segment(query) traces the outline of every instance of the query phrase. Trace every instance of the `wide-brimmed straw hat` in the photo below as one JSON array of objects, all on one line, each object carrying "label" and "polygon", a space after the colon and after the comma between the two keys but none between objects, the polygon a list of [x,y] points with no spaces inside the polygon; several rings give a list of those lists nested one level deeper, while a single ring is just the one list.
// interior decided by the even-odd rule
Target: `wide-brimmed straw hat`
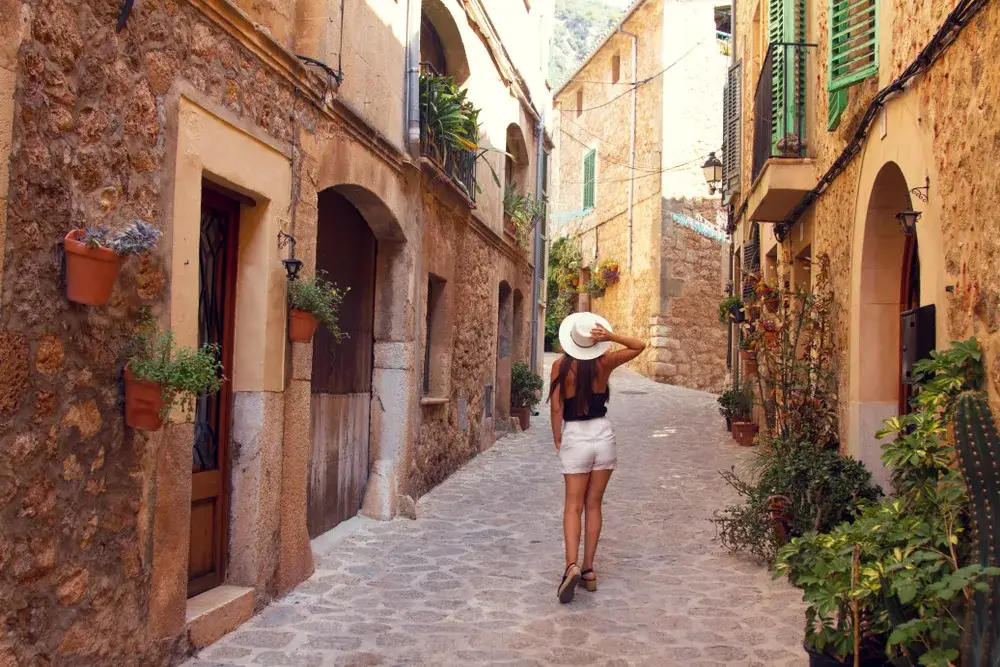
[{"label": "wide-brimmed straw hat", "polygon": [[612,328],[609,322],[604,318],[591,312],[578,312],[570,315],[564,319],[560,326],[559,335],[560,344],[564,352],[571,357],[580,360],[589,360],[598,358],[606,352],[611,345],[610,341],[595,341],[591,336],[592,329],[599,324],[610,332]]}]

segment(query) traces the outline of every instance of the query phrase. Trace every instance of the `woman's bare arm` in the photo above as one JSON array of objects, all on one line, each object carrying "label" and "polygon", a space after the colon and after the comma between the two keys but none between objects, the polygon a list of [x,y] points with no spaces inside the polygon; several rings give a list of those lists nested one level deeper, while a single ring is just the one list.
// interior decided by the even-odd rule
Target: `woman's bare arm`
[{"label": "woman's bare arm", "polygon": [[604,354],[604,363],[609,367],[609,371],[634,359],[646,348],[646,343],[640,339],[611,332],[598,324],[591,332],[591,336],[597,341],[610,341],[622,345],[626,348]]},{"label": "woman's bare arm", "polygon": [[[562,426],[563,404],[563,387],[561,387],[551,394],[550,405],[551,424],[553,436],[553,440],[556,451],[561,450]],[[553,363],[550,375],[550,383],[555,383],[559,371],[560,359]]]}]

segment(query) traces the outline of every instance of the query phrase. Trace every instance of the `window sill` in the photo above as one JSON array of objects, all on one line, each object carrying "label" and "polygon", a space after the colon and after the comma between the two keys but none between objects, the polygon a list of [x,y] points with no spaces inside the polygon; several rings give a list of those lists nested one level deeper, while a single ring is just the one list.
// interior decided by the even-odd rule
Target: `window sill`
[{"label": "window sill", "polygon": [[445,397],[438,397],[426,396],[421,398],[420,403],[421,407],[433,407],[447,405],[450,401],[450,399]]}]

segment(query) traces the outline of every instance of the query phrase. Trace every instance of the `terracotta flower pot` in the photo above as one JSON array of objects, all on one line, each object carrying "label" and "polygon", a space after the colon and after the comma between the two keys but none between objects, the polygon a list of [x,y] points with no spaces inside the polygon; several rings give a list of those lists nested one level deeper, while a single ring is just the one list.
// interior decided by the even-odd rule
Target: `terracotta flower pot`
[{"label": "terracotta flower pot", "polygon": [[162,427],[164,402],[162,395],[162,384],[140,379],[135,377],[127,367],[124,372],[125,388],[125,423],[132,428],[148,431],[156,431]]},{"label": "terracotta flower pot", "polygon": [[765,299],[765,306],[769,312],[774,313],[778,311],[780,303],[778,298],[779,297],[776,296]]},{"label": "terracotta flower pot", "polygon": [[289,309],[289,339],[294,342],[309,342],[315,333],[319,323],[316,317],[309,313],[296,309]]},{"label": "terracotta flower pot", "polygon": [[751,377],[757,375],[758,369],[757,360],[755,356],[743,358],[743,365],[744,371],[746,376]]},{"label": "terracotta flower pot", "polygon": [[741,446],[754,446],[754,439],[759,430],[758,424],[751,422],[734,422],[732,432],[734,440]]},{"label": "terracotta flower pot", "polygon": [[519,421],[521,430],[524,431],[528,430],[530,423],[531,410],[527,407],[512,407],[510,412],[512,417],[516,417]]},{"label": "terracotta flower pot", "polygon": [[771,331],[764,331],[764,338],[767,344],[772,345],[776,344],[777,340],[777,332]]},{"label": "terracotta flower pot", "polygon": [[109,300],[122,264],[122,258],[112,250],[105,248],[90,248],[78,239],[83,235],[83,230],[75,229],[67,234],[64,240],[66,266],[67,299],[81,304],[97,306],[105,305]]}]

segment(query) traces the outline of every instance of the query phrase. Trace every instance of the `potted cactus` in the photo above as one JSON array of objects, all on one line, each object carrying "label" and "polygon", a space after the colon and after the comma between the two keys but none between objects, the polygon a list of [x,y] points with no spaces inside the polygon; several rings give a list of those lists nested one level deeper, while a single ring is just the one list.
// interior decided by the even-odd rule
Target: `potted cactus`
[{"label": "potted cactus", "polygon": [[141,323],[135,335],[131,354],[124,370],[125,396],[125,422],[129,427],[150,431],[158,430],[174,407],[178,407],[189,419],[193,413],[195,399],[200,396],[209,396],[218,393],[226,379],[223,375],[217,346],[207,344],[198,349],[176,347],[172,332],[159,332],[154,321],[149,318]]},{"label": "potted cactus", "polygon": [[350,288],[342,289],[322,278],[324,274],[321,270],[318,274],[306,279],[289,281],[288,290],[290,307],[289,314],[289,339],[294,342],[309,342],[321,322],[333,335],[337,343],[347,336],[339,327],[339,319],[338,314],[344,298]]},{"label": "potted cactus", "polygon": [[150,224],[142,221],[137,221],[122,232],[114,235],[107,227],[89,227],[85,229],[74,229],[67,234],[64,240],[66,264],[67,299],[81,304],[100,306],[108,302],[124,258],[148,252],[155,247],[162,233]]},{"label": "potted cactus", "polygon": [[511,415],[518,418],[522,430],[527,430],[530,425],[530,415],[541,399],[541,391],[543,387],[543,380],[538,374],[531,370],[529,366],[522,362],[516,362],[512,368],[511,395]]}]

